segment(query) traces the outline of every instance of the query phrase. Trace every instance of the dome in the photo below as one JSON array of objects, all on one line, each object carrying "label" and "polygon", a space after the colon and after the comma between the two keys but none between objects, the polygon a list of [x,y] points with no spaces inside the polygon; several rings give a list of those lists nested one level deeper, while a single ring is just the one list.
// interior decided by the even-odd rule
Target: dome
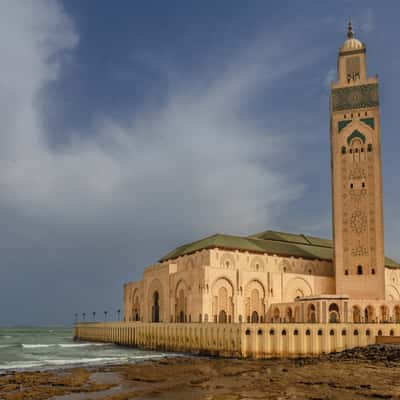
[{"label": "dome", "polygon": [[347,37],[348,37],[341,48],[342,51],[348,51],[352,50],[363,49],[364,47],[363,43],[354,37],[351,21],[350,20],[348,27]]},{"label": "dome", "polygon": [[341,49],[342,50],[353,50],[365,48],[362,42],[352,37],[353,38],[348,38],[344,43]]}]

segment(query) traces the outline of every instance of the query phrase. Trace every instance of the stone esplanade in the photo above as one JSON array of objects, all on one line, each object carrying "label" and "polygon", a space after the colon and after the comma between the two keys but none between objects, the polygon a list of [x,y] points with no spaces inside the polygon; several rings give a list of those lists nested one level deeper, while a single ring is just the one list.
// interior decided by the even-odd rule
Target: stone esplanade
[{"label": "stone esplanade", "polygon": [[142,281],[125,283],[124,288],[124,321],[116,325],[92,324],[77,324],[76,336],[84,339],[105,340],[147,347],[175,350],[218,349],[218,354],[254,355],[258,357],[274,354],[313,354],[373,343],[380,336],[400,336],[400,264],[384,256],[380,129],[378,79],[367,75],[365,45],[355,38],[349,24],[348,37],[340,49],[338,59],[338,81],[331,84],[330,110],[330,123],[333,220],[333,241],[307,235],[268,231],[244,237],[218,234],[178,247],[155,264],[145,268]]}]

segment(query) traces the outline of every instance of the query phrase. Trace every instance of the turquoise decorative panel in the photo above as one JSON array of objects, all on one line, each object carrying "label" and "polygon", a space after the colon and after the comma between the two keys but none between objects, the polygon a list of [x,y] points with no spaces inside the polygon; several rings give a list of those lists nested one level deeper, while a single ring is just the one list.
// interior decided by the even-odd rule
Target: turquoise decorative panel
[{"label": "turquoise decorative panel", "polygon": [[342,120],[338,122],[338,132],[340,133],[342,129],[344,129],[348,124],[352,122],[352,120]]},{"label": "turquoise decorative panel", "polygon": [[354,130],[351,135],[347,138],[347,142],[349,146],[351,142],[354,138],[360,138],[365,144],[366,139],[365,135],[364,135],[360,132],[358,130]]},{"label": "turquoise decorative panel", "polygon": [[372,128],[373,130],[375,127],[374,118],[363,118],[359,120],[361,121]]}]

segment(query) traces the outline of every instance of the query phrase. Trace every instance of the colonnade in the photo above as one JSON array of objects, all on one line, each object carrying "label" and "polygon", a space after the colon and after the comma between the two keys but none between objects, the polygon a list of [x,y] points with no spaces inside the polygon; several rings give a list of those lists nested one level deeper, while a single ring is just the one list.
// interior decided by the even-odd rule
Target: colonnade
[{"label": "colonnade", "polygon": [[400,337],[400,324],[378,323],[365,324],[345,323],[330,324],[284,323],[265,323],[261,324],[233,323],[152,323],[130,322],[106,322],[102,323],[78,323],[75,327],[75,339],[89,341],[108,342],[145,349],[183,352],[208,355],[218,355],[226,357],[244,357],[265,358],[277,356],[307,356],[339,351],[354,347],[363,346],[376,343],[378,338],[381,342],[384,337],[393,338]]}]

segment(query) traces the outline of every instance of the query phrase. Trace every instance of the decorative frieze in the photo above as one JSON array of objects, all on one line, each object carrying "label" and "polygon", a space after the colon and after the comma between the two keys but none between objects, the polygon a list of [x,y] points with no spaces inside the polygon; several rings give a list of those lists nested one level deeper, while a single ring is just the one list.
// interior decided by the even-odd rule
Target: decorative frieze
[{"label": "decorative frieze", "polygon": [[378,90],[378,84],[374,83],[375,84],[370,84],[348,87],[333,89],[332,92],[332,108],[334,112],[339,111],[364,108],[375,107],[379,105]]}]

